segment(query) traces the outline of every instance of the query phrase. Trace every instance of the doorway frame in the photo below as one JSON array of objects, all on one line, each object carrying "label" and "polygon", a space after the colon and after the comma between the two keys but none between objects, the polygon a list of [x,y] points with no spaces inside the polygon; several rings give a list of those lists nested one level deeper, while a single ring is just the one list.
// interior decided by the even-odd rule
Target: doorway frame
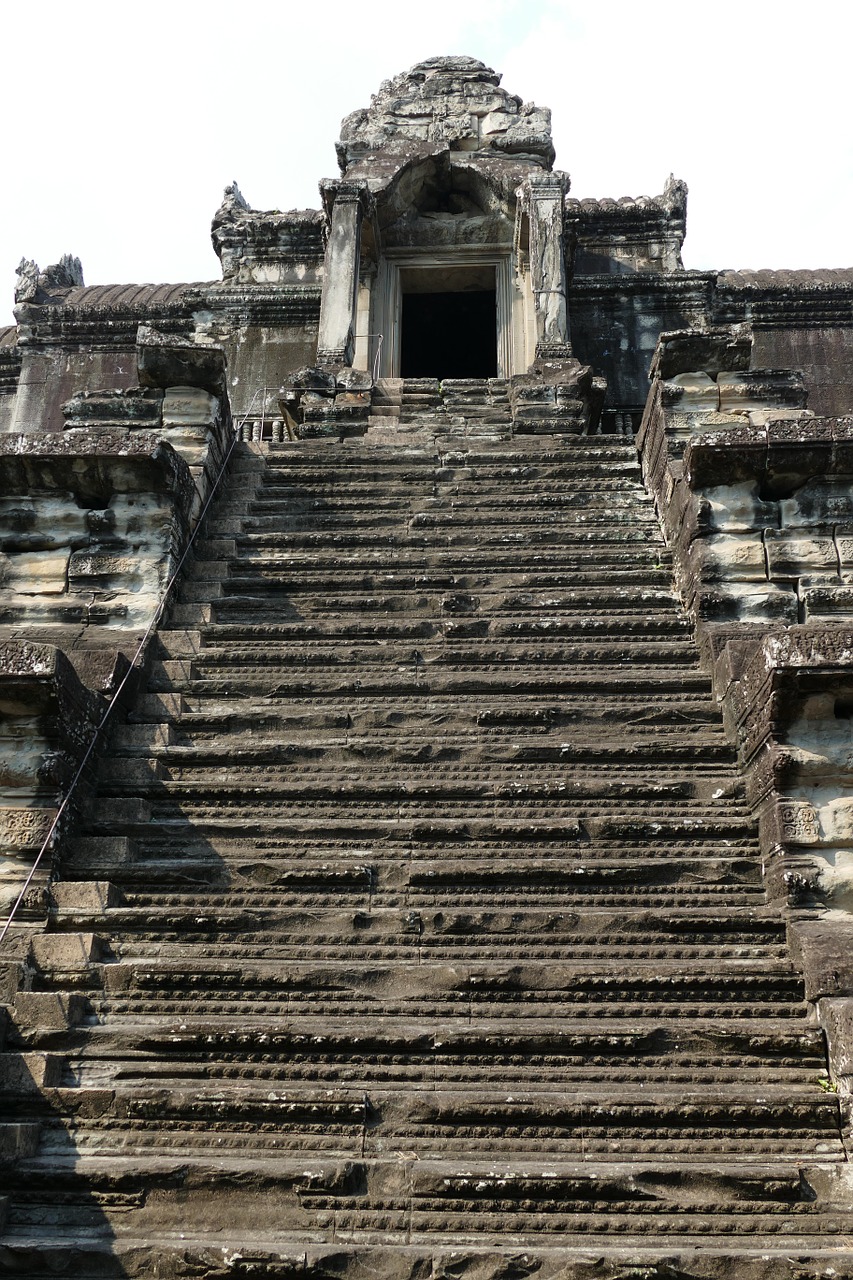
[{"label": "doorway frame", "polygon": [[378,352],[379,377],[400,378],[402,300],[401,269],[410,268],[421,270],[452,267],[487,266],[495,268],[497,377],[506,378],[516,371],[513,330],[513,275],[511,251],[507,247],[486,245],[474,247],[450,246],[446,248],[415,251],[408,249],[383,253],[376,278],[368,356],[371,368]]}]

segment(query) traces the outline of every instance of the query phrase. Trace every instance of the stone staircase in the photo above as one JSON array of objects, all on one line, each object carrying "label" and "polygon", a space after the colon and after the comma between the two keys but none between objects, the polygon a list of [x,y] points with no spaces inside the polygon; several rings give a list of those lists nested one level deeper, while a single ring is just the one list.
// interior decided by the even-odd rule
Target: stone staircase
[{"label": "stone staircase", "polygon": [[508,382],[504,379],[447,379],[421,378],[417,379],[379,379],[371,411],[372,427],[394,427],[399,430],[434,433],[509,439],[512,429],[512,417],[508,394]]},{"label": "stone staircase", "polygon": [[6,1225],[0,1269],[40,1277],[68,1265],[75,1276],[337,1276],[378,1268],[383,1276],[762,1277],[829,1275],[853,1222],[838,1102],[828,1083],[821,1033],[809,1022],[779,911],[764,900],[755,834],[688,625],[672,594],[668,558],[628,442],[481,439],[411,447],[355,441],[241,448],[133,717],[113,735],[88,827],[71,849],[32,985],[43,1002],[60,997],[63,1017],[16,1022],[8,1044],[52,1065],[38,1089],[13,1090],[5,1140],[19,1143],[17,1173],[5,1176]]}]

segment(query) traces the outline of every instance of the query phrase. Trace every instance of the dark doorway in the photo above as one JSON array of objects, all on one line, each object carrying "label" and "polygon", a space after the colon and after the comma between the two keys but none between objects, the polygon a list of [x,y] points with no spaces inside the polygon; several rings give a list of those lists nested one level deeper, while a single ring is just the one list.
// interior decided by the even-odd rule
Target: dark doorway
[{"label": "dark doorway", "polygon": [[496,293],[493,289],[455,292],[426,292],[404,293],[402,298],[401,355],[400,376],[404,378],[488,378],[497,376],[497,330]]}]

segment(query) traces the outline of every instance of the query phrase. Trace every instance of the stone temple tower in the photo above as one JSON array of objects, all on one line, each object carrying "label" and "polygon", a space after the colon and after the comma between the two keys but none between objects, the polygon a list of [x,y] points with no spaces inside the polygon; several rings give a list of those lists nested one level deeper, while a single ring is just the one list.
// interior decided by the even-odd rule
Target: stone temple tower
[{"label": "stone temple tower", "polygon": [[850,1108],[853,1006],[853,272],[695,272],[682,267],[687,187],[671,177],[660,196],[576,201],[553,163],[549,113],[511,95],[480,61],[432,57],[389,81],[341,126],[338,178],[322,182],[320,210],[256,212],[232,184],[212,222],[222,280],[185,285],[85,285],[79,260],[20,265],[15,326],[0,332],[0,1083],[0,1273],[20,1277],[305,1280],[853,1280]]}]

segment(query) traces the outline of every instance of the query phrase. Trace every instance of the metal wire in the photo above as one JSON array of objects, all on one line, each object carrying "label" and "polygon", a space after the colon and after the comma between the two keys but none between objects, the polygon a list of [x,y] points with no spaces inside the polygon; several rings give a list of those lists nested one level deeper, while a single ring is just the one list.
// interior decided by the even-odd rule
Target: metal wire
[{"label": "metal wire", "polygon": [[256,390],[241,419],[232,425],[232,439],[200,514],[181,555],[131,661],[110,700],[60,804],[35,860],[0,933],[0,946],[4,941],[16,914],[33,880],[77,785],[94,750],[99,737],[142,655],[154,629],[162,616],[171,592],[178,578],[198,532],[202,525],[242,430],[251,413],[255,401],[260,394],[263,398],[262,418],[265,418],[266,395],[267,387]]},{"label": "metal wire", "polygon": [[381,359],[382,347],[384,339],[384,333],[379,333],[375,334],[368,334],[367,338],[379,338],[376,352],[373,363],[372,370],[372,376],[375,383],[378,379],[379,370]]}]

